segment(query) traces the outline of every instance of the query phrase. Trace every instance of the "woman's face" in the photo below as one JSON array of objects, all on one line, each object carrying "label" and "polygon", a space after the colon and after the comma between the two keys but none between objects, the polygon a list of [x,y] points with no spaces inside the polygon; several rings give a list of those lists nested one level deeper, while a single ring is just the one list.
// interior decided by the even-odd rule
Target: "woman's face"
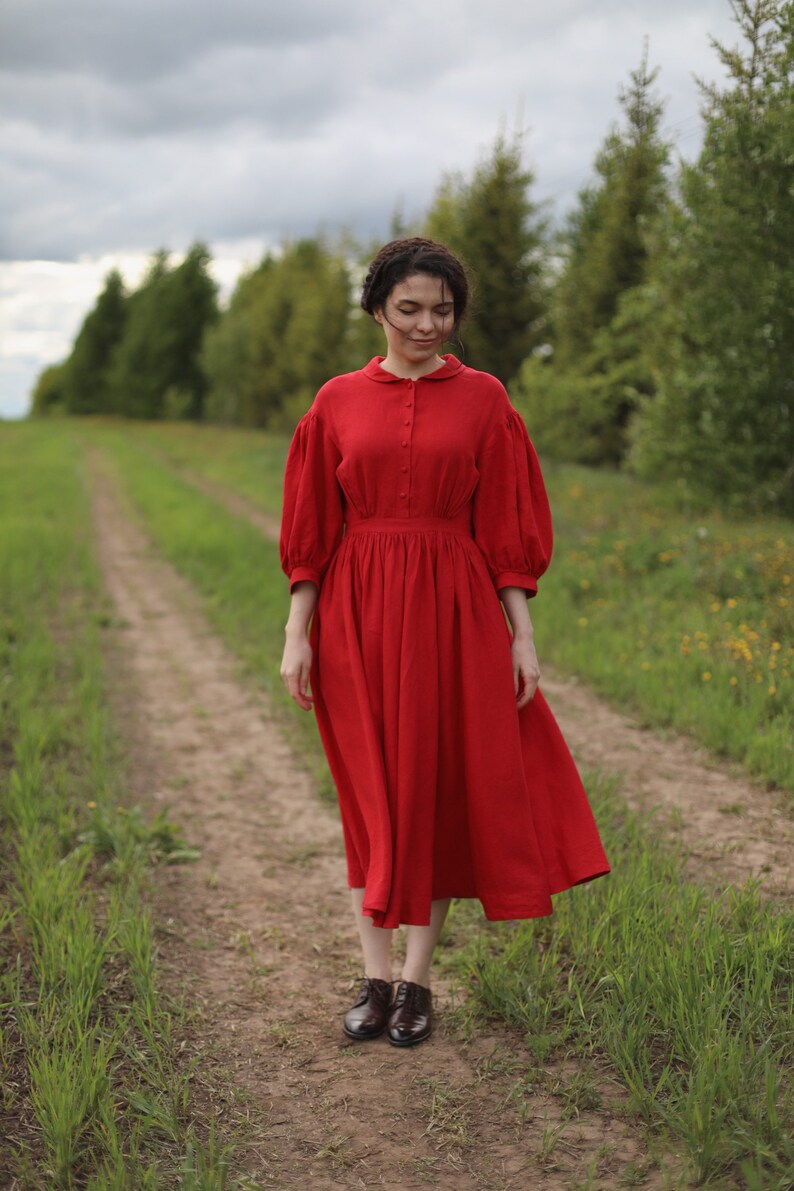
[{"label": "woman's face", "polygon": [[431,359],[436,355],[451,332],[454,324],[454,304],[450,290],[440,278],[424,273],[415,273],[394,286],[383,307],[375,308],[374,317],[383,327],[388,346],[388,354],[391,359],[399,359],[410,365],[415,365]]}]

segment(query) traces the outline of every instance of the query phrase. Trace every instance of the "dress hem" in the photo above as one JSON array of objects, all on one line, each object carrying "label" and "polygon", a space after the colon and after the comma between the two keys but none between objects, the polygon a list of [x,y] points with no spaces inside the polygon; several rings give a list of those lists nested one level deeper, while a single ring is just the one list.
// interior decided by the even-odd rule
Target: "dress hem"
[{"label": "dress hem", "polygon": [[[527,920],[549,916],[554,913],[551,897],[580,885],[586,884],[610,873],[611,867],[602,865],[598,870],[552,882],[546,890],[530,896],[512,899],[491,898],[477,893],[448,891],[440,892],[434,891],[432,900],[479,900],[487,921],[504,921]],[[429,914],[421,921],[414,921],[396,915],[383,906],[364,905],[362,909],[363,915],[372,919],[373,925],[385,929],[393,929],[408,925],[426,926],[431,922]],[[351,884],[350,888],[362,888],[361,884]]]}]

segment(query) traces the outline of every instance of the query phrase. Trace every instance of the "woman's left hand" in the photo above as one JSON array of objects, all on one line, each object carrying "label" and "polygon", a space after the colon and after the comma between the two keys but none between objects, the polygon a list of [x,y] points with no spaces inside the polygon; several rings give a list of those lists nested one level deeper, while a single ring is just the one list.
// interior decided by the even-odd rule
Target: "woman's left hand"
[{"label": "woman's left hand", "polygon": [[540,676],[540,672],[533,637],[522,636],[518,637],[514,636],[511,645],[511,650],[516,698],[516,706],[518,710],[526,706],[533,697],[538,686]]}]

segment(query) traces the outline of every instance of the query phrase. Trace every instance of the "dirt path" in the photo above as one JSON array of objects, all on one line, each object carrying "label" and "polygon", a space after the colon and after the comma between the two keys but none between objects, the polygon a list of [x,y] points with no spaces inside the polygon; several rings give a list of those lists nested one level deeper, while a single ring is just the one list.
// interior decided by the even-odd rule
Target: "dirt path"
[{"label": "dirt path", "polygon": [[[574,678],[564,679],[548,663],[542,662],[542,688],[580,766],[621,775],[623,794],[632,806],[656,812],[665,830],[681,840],[689,856],[689,867],[694,878],[711,878],[722,884],[741,883],[752,877],[760,880],[766,892],[781,897],[794,892],[794,821],[781,810],[779,794],[749,780],[731,766],[717,760],[690,738],[641,728]],[[280,527],[274,519],[242,497],[189,472],[182,472],[184,478],[237,515],[245,518],[265,536],[277,541]]]},{"label": "dirt path", "polygon": [[[118,615],[117,645],[111,650],[115,711],[125,729],[133,794],[141,801],[167,804],[203,857],[193,866],[160,870],[160,962],[169,980],[202,1010],[186,1049],[200,1058],[205,1109],[228,1126],[245,1121],[248,1138],[238,1157],[258,1186],[284,1188],[376,1188],[518,1189],[616,1186],[628,1169],[647,1170],[646,1187],[662,1186],[662,1178],[649,1164],[642,1140],[621,1117],[622,1095],[608,1083],[601,1088],[602,1108],[564,1117],[564,1099],[553,1094],[555,1080],[564,1083],[571,1070],[548,1068],[549,1087],[526,1086],[530,1064],[515,1036],[496,1028],[479,1028],[469,1039],[450,1013],[450,989],[437,988],[438,1022],[432,1041],[404,1053],[381,1039],[365,1045],[347,1042],[339,1023],[358,979],[357,952],[347,897],[340,829],[335,813],[323,806],[271,720],[265,698],[240,682],[235,662],[207,627],[191,589],[154,552],[122,504],[104,459],[95,452],[90,460],[97,536],[104,576]],[[235,1093],[217,1101],[215,1070]]]}]

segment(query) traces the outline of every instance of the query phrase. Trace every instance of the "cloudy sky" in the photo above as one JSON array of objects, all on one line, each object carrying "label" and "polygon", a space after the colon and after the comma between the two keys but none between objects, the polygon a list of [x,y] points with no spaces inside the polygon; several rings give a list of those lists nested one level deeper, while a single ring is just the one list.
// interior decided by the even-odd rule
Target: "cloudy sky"
[{"label": "cloudy sky", "polygon": [[363,236],[384,235],[397,205],[408,218],[425,210],[444,171],[470,171],[502,128],[526,127],[526,160],[536,173],[535,199],[548,199],[557,219],[563,216],[590,173],[594,154],[618,111],[617,90],[641,60],[646,35],[651,64],[661,67],[657,88],[667,102],[665,128],[683,156],[693,157],[700,144],[699,94],[692,75],[715,81],[724,77],[708,35],[733,44],[736,38],[728,0],[556,0],[425,0],[281,0],[0,0],[0,417],[24,414],[32,382],[43,365],[63,358],[109,267],[117,264],[132,285],[140,278],[148,254],[160,246],[181,252],[197,237],[209,242],[224,293],[241,269],[285,237],[347,228]]}]

